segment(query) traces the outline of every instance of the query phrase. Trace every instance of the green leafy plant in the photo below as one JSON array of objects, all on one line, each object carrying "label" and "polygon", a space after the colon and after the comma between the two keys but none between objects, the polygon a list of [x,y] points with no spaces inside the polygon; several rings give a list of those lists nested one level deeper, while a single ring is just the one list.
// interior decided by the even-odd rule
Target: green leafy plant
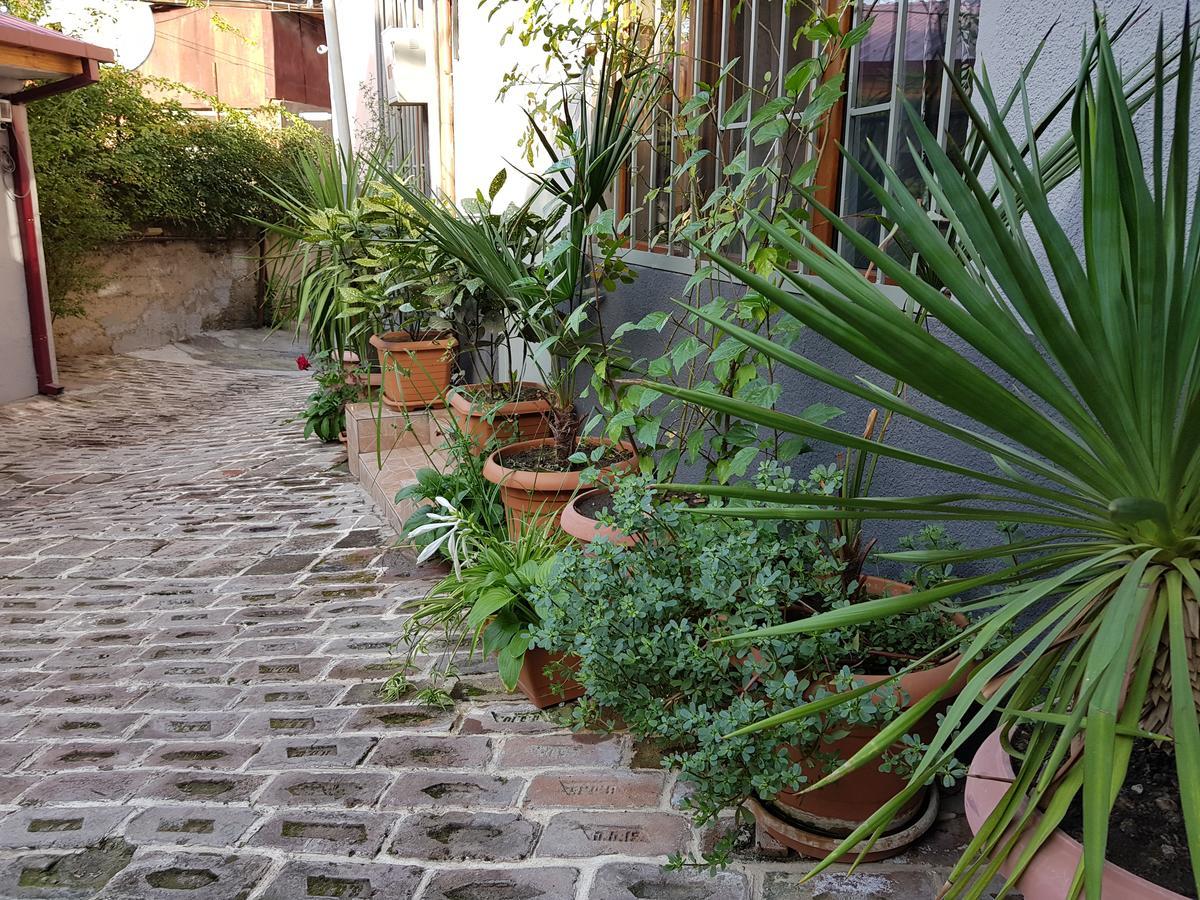
[{"label": "green leafy plant", "polygon": [[[659,501],[643,479],[629,478],[619,483],[605,521],[636,540],[627,547],[604,539],[562,551],[550,579],[536,592],[539,624],[533,631],[535,645],[580,657],[573,677],[588,689],[572,714],[577,725],[603,725],[619,718],[638,738],[651,739],[668,748],[667,764],[677,768],[690,789],[685,802],[701,822],[750,797],[772,798],[782,790],[797,791],[807,780],[806,770],[830,770],[836,763],[826,742],[842,737],[848,725],[884,726],[898,716],[903,700],[899,692],[862,693],[816,717],[794,718],[772,732],[739,731],[779,707],[828,698],[854,685],[853,671],[887,671],[897,660],[954,653],[959,631],[945,610],[933,608],[868,625],[800,637],[767,635],[750,649],[714,640],[753,628],[773,628],[801,615],[854,606],[840,579],[842,565],[817,527],[695,516],[682,501]],[[769,465],[760,475],[764,484],[791,478],[785,469]],[[804,765],[789,756],[786,744],[795,748]]]},{"label": "green leafy plant", "polygon": [[317,370],[313,375],[318,387],[308,398],[300,419],[304,424],[304,438],[314,435],[326,442],[336,442],[344,429],[346,404],[362,400],[366,392],[358,378],[367,373],[363,368],[347,371],[341,360],[328,353],[323,353],[317,357]]},{"label": "green leafy plant", "polygon": [[[293,162],[318,151],[327,139],[316,129],[276,108],[256,115],[222,107],[219,120],[201,119],[177,101],[150,99],[150,90],[189,90],[165,79],[149,78],[116,66],[103,66],[98,84],[42,100],[29,106],[30,139],[37,163],[38,191],[52,311],[56,316],[84,314],[79,296],[102,286],[93,255],[102,246],[153,226],[175,235],[196,238],[246,237],[254,234],[242,217],[273,218],[279,208],[253,189],[274,182],[290,184]],[[264,118],[269,113],[280,126]]]},{"label": "green leafy plant", "polygon": [[[437,535],[418,558],[423,560],[445,545],[455,568],[423,597],[409,604],[411,615],[404,628],[404,640],[412,650],[402,672],[412,670],[415,657],[430,651],[430,642],[437,638],[445,665],[453,665],[457,652],[496,654],[501,680],[510,691],[514,689],[530,642],[529,629],[539,621],[530,595],[547,581],[556,555],[566,542],[566,537],[555,525],[525,528],[517,539],[509,540],[504,529],[488,529],[441,498],[437,504],[444,511],[428,515],[429,521],[410,533],[415,536],[427,532]],[[432,674],[436,682],[442,676],[436,671]]]},{"label": "green leafy plant", "polygon": [[[898,597],[869,601],[743,637],[814,636],[928,606],[958,591],[981,591],[968,632],[974,662],[959,667],[966,684],[913,773],[909,787],[845,840],[813,874],[878,830],[970,736],[997,712],[1005,746],[1018,762],[1016,777],[952,871],[944,896],[979,898],[1004,863],[1012,886],[1078,797],[1083,809],[1084,856],[1068,895],[1100,898],[1111,810],[1139,737],[1173,752],[1193,872],[1200,879],[1200,609],[1200,365],[1200,234],[1190,213],[1189,138],[1195,51],[1187,25],[1173,54],[1160,33],[1149,96],[1151,135],[1144,148],[1133,125],[1134,100],[1114,61],[1107,26],[1099,20],[1073,92],[1067,159],[1080,173],[1084,230],[1080,254],[1052,212],[1046,196],[1061,172],[1046,172],[1030,119],[1024,78],[1014,90],[1026,123],[1024,136],[1009,134],[1004,110],[985,78],[973,79],[974,102],[958,84],[995,184],[988,185],[912,117],[924,186],[956,236],[950,240],[877,153],[882,182],[851,161],[900,231],[953,300],[826,210],[838,232],[976,353],[1003,373],[1003,381],[918,327],[877,288],[792,218],[763,224],[778,256],[815,274],[810,280],[781,269],[787,288],[717,256],[713,261],[803,323],[867,363],[954,412],[965,425],[854,380],[719,319],[713,324],[787,366],[933,430],[980,460],[971,464],[884,445],[871,448],[882,456],[976,483],[961,492],[855,500],[730,488],[721,492],[774,504],[751,514],[807,521],[833,517],[1010,523],[1037,528],[1033,537],[970,550],[908,550],[890,556],[920,566],[995,559],[998,569]],[[682,392],[679,396],[792,434],[862,446],[862,441],[749,403]],[[914,707],[822,781],[826,785],[876,757],[921,711]],[[812,705],[802,704],[741,730],[756,733],[810,716]],[[1027,626],[988,647],[1018,621]],[[1027,736],[1019,748],[1011,742],[1017,728]]]}]

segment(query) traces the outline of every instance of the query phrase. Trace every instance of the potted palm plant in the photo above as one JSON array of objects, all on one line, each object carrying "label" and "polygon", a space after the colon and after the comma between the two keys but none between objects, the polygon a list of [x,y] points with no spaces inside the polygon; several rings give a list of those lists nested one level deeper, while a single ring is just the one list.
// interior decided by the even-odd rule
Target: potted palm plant
[{"label": "potted palm plant", "polygon": [[[998,715],[999,727],[974,760],[966,798],[975,834],[940,896],[981,898],[998,872],[1028,898],[1194,896],[1200,873],[1200,395],[1200,229],[1190,207],[1189,138],[1195,50],[1187,23],[1174,50],[1161,37],[1150,72],[1121,77],[1106,26],[1099,20],[1071,96],[1071,132],[1047,148],[1026,113],[1026,134],[1010,134],[1005,117],[1028,94],[1021,82],[1004,102],[983,78],[955,86],[971,119],[978,165],[963,166],[911,115],[924,184],[949,226],[941,229],[895,171],[876,153],[881,180],[850,161],[944,293],[815,202],[841,235],[990,366],[988,370],[923,329],[795,219],[766,225],[780,257],[817,277],[809,280],[782,268],[787,285],[769,282],[725,258],[715,262],[811,329],[952,412],[959,422],[718,321],[716,326],[760,347],[780,363],[931,429],[983,460],[978,465],[877,444],[868,449],[882,456],[975,482],[977,489],[919,497],[838,498],[732,489],[741,496],[780,504],[757,514],[803,520],[839,517],[1008,522],[1037,529],[1033,537],[970,550],[901,552],[892,557],[920,562],[994,562],[994,570],[902,596],[875,599],[787,624],[787,633],[816,635],[935,604],[953,592],[975,591],[966,658],[954,675],[965,682],[901,791],[837,846],[812,876],[886,825],[943,763]],[[861,446],[859,439],[733,399],[695,396],[660,384],[659,390],[799,435]],[[836,783],[872,760],[948,691],[938,687],[810,790]],[[1073,170],[1079,171],[1084,229],[1080,251],[1052,211],[1046,195]],[[1153,818],[1153,839],[1138,840],[1138,799],[1130,773],[1152,773],[1163,795]],[[747,727],[771,728],[815,713],[804,703]],[[1133,112],[1149,105],[1152,136],[1140,142]],[[1154,855],[1163,844],[1190,858],[1190,867]]]}]

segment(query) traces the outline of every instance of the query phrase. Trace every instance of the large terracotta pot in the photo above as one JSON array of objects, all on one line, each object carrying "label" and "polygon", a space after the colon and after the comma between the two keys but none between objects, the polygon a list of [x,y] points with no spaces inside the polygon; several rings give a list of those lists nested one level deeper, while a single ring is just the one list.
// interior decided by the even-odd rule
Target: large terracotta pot
[{"label": "large terracotta pot", "polygon": [[[986,739],[973,758],[966,781],[964,799],[966,816],[972,831],[976,833],[999,803],[1015,775],[1011,761],[1001,742],[998,730]],[[1016,885],[1026,900],[1060,900],[1067,895],[1083,851],[1083,845],[1061,830],[1056,830],[1033,858]],[[1104,900],[1187,900],[1184,896],[1148,881],[1108,861],[1104,866],[1103,889]],[[1015,846],[1013,859],[1027,841],[1023,837]],[[1006,864],[1000,868],[1007,875],[1011,870]]]},{"label": "large terracotta pot", "polygon": [[383,403],[394,409],[403,410],[443,405],[449,387],[457,341],[453,336],[440,337],[432,340],[412,341],[406,332],[392,332],[382,335],[373,335],[370,339],[371,345],[376,348],[381,368],[384,394]]},{"label": "large terracotta pot", "polygon": [[[475,455],[479,455],[494,439],[503,442],[540,439],[550,436],[550,402],[541,396],[535,399],[499,404],[494,401],[472,400],[472,394],[488,388],[483,384],[472,384],[453,391],[448,395],[451,414],[462,431],[469,437]],[[520,386],[529,391],[545,391],[544,385],[523,381]]]},{"label": "large terracotta pot", "polygon": [[[782,792],[774,798],[774,805],[782,817],[811,831],[829,835],[847,836],[906,786],[906,779],[898,774],[879,771],[877,764],[869,763],[828,786],[808,793]],[[901,676],[898,687],[905,697],[907,707],[931,693],[950,679],[961,659],[956,657],[937,666]],[[821,748],[845,761],[877,735],[877,728],[853,727],[840,739],[821,743]],[[866,577],[866,591],[871,597],[894,596],[911,592],[911,586],[882,578]],[[928,788],[915,796],[896,816],[896,827],[902,828],[916,820],[928,805]],[[934,708],[909,731],[928,741],[936,733],[938,708]],[[804,773],[810,785],[825,775],[821,769],[804,765]],[[866,857],[874,859],[899,852],[904,847],[890,845],[885,848]],[[824,856],[821,843],[793,849],[816,856]],[[856,675],[860,684],[883,682],[887,675]],[[790,749],[793,760],[803,763],[805,755],[797,749]],[[947,702],[960,690],[965,679],[951,689]]]},{"label": "large terracotta pot", "polygon": [[[580,663],[577,657],[547,651],[540,648],[531,648],[526,652],[518,680],[518,686],[534,706],[541,710],[582,696],[586,692],[583,686],[570,677],[563,677],[559,663],[574,671]],[[546,668],[550,666],[550,675],[546,674]]]},{"label": "large terracotta pot", "polygon": [[607,489],[599,488],[580,493],[572,497],[561,512],[561,526],[564,531],[581,543],[589,543],[603,536],[615,545],[630,546],[637,540],[612,526],[604,525],[582,512],[581,508],[588,500],[601,497],[608,493]]},{"label": "large terracotta pot", "polygon": [[[483,476],[500,487],[501,500],[505,508],[509,534],[515,540],[527,524],[558,523],[563,509],[580,487],[580,471],[559,472],[531,471],[510,468],[505,465],[505,459],[527,450],[554,445],[554,441],[548,438],[519,442],[495,451],[485,461]],[[604,468],[600,472],[628,471],[636,466],[637,461],[634,448],[625,442],[619,446],[629,454],[627,458]],[[598,442],[592,441],[588,445],[595,447]]]}]

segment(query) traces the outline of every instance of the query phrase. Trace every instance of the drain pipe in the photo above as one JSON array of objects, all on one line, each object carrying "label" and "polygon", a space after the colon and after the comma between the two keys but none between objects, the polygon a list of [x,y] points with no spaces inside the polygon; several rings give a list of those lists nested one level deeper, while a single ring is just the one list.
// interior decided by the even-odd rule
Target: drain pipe
[{"label": "drain pipe", "polygon": [[58,383],[48,299],[43,263],[26,109],[23,103],[14,103],[12,107],[12,121],[9,133],[10,151],[14,166],[14,181],[19,233],[25,278],[26,294],[38,390],[40,394],[57,395],[64,389]]}]

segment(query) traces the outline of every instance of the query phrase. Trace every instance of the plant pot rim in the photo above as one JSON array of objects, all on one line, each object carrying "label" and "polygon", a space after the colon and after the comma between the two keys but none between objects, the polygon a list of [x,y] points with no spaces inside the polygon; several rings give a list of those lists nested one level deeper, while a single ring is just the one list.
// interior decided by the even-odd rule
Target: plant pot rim
[{"label": "plant pot rim", "polygon": [[[541,438],[515,443],[493,451],[484,463],[483,476],[503,488],[531,491],[574,491],[578,489],[582,470],[563,472],[533,471],[508,468],[500,460],[502,456],[546,446],[552,446],[557,442],[552,438]],[[635,448],[626,441],[616,445],[627,451],[627,457],[603,468],[609,470],[627,471],[636,465],[637,459]],[[613,445],[612,441],[588,438],[584,440],[590,447],[600,444]]]},{"label": "plant pot rim", "polygon": [[563,509],[561,517],[561,527],[566,533],[583,542],[590,542],[600,537],[608,539],[611,543],[626,546],[632,545],[637,540],[613,526],[600,524],[597,520],[587,516],[578,510],[577,505],[586,498],[602,494],[612,494],[607,487],[595,487],[576,494]]},{"label": "plant pot rim", "polygon": [[448,349],[457,346],[457,339],[451,334],[447,333],[443,336],[427,340],[415,341],[410,339],[408,332],[401,331],[374,334],[369,338],[369,343],[378,350],[383,351],[399,350],[405,352]]},{"label": "plant pot rim", "polygon": [[[503,418],[514,416],[535,414],[549,412],[551,408],[549,401],[545,398],[488,405],[479,405],[466,396],[466,392],[473,388],[488,387],[488,382],[478,382],[454,387],[448,394],[448,402],[451,407],[464,415],[479,418],[484,418],[491,415]],[[522,381],[517,383],[522,387],[537,390],[546,391],[545,385],[537,382]]]},{"label": "plant pot rim", "polygon": [[[973,757],[966,781],[964,795],[966,817],[974,835],[998,804],[1015,776],[1011,760],[1002,745],[999,729],[988,736]],[[1058,900],[1066,894],[1083,853],[1083,845],[1061,829],[1056,829],[1042,846],[1016,884],[1028,900]],[[1148,900],[1188,900],[1184,896],[1140,877],[1109,861],[1105,861],[1103,881],[1104,896],[1116,900],[1124,898],[1144,898]],[[1029,838],[1025,835],[1016,845],[1013,852],[1019,852]],[[1035,813],[1031,825],[1041,818]]]}]

